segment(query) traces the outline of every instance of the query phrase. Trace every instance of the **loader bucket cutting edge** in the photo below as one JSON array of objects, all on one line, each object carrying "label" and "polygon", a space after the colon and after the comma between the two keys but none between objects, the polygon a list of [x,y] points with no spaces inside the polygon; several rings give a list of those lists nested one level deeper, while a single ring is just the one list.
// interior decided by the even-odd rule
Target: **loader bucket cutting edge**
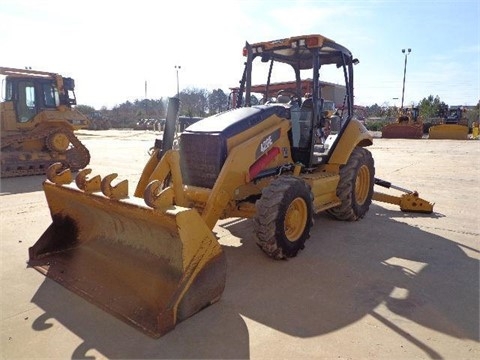
[{"label": "loader bucket cutting edge", "polygon": [[44,189],[52,217],[52,223],[36,243],[30,248],[28,265],[105,310],[154,338],[158,338],[174,328],[176,324],[218,300],[223,293],[226,276],[226,262],[221,246],[196,210],[177,206],[173,206],[164,211],[153,210],[144,204],[141,199],[112,200],[99,193],[88,194],[70,185],[58,187],[46,180]]}]

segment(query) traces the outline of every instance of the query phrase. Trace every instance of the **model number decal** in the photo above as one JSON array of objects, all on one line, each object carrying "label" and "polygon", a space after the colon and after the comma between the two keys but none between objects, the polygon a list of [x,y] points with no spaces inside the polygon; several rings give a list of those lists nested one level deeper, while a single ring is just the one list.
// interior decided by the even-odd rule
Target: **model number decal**
[{"label": "model number decal", "polygon": [[256,151],[256,158],[258,158],[261,156],[271,148],[276,141],[280,138],[281,131],[282,130],[278,129],[264,137],[261,141]]},{"label": "model number decal", "polygon": [[262,142],[260,145],[260,150],[261,152],[265,152],[273,143],[273,141],[271,135],[264,140]]}]

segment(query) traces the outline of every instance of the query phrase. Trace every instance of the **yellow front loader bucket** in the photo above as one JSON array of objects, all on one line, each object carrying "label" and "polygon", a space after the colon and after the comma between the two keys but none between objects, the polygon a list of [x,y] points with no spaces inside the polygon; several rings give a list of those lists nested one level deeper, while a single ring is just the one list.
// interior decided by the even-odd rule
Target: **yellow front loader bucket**
[{"label": "yellow front loader bucket", "polygon": [[114,188],[107,183],[117,175],[109,176],[106,184],[97,177],[86,183],[77,175],[77,186],[69,182],[71,175],[53,176],[53,181],[47,180],[43,184],[53,222],[41,237],[29,250],[29,265],[67,288],[153,337],[157,338],[173,329],[176,324],[218,300],[223,292],[226,278],[226,263],[224,254],[213,233],[195,209],[171,205],[162,209],[154,209],[146,205],[142,199],[127,197],[123,182]]},{"label": "yellow front loader bucket", "polygon": [[443,139],[464,140],[468,140],[468,134],[469,130],[468,126],[456,124],[441,124],[439,125],[434,125],[429,128],[429,139]]}]

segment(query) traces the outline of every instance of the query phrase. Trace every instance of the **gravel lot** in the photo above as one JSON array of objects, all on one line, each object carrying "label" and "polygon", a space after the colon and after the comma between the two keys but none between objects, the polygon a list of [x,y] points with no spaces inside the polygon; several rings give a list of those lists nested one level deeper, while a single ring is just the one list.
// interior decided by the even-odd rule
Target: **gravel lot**
[{"label": "gravel lot", "polygon": [[[147,359],[161,358],[276,359],[480,359],[479,332],[479,224],[480,140],[377,139],[370,148],[376,163],[376,176],[402,187],[419,191],[421,197],[435,203],[434,214],[402,213],[396,206],[374,202],[365,218],[353,223],[335,221],[322,214],[316,215],[312,236],[297,257],[286,261],[274,261],[264,255],[255,244],[250,220],[229,219],[219,222],[214,230],[226,253],[228,267],[226,288],[221,300],[178,325],[175,330],[157,340],[151,339],[80,298],[26,265],[29,249],[51,223],[48,207],[41,188],[42,176],[1,180],[1,338],[0,355],[2,359],[81,358],[124,358]],[[156,135],[151,131],[109,130],[104,131],[79,131],[79,138],[91,150],[93,174],[119,173],[119,179],[129,179],[132,194]]]}]

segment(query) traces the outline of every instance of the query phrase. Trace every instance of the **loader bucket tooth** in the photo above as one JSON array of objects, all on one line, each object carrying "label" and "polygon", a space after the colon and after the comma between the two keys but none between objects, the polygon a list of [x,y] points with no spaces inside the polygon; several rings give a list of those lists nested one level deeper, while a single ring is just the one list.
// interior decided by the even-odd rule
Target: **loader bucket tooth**
[{"label": "loader bucket tooth", "polygon": [[102,179],[101,184],[101,189],[104,195],[112,199],[120,200],[118,199],[124,199],[128,197],[128,180],[124,180],[116,185],[117,186],[112,186],[111,182],[116,178],[117,178],[118,174],[114,173],[106,176]]},{"label": "loader bucket tooth", "polygon": [[173,205],[161,211],[147,206],[138,197],[119,200],[109,198],[98,192],[89,194],[71,185],[58,186],[45,181],[44,190],[52,216],[52,223],[42,236],[29,250],[29,265],[60,284],[122,320],[154,338],[158,338],[174,328],[176,324],[218,300],[223,293],[226,277],[226,265],[225,256],[215,236],[196,210]]},{"label": "loader bucket tooth", "polygon": [[58,162],[57,162],[48,167],[47,172],[46,170],[47,179],[53,183],[57,185],[70,184],[73,180],[72,174],[70,170],[71,169],[63,169],[63,164]]},{"label": "loader bucket tooth", "polygon": [[169,187],[169,188],[159,191],[162,185],[162,181],[154,180],[145,188],[144,195],[144,200],[147,205],[153,208],[158,209],[167,207],[172,205],[174,200],[174,196],[173,189]]},{"label": "loader bucket tooth", "polygon": [[90,179],[86,177],[93,171],[90,169],[84,169],[79,172],[75,178],[75,182],[78,188],[88,193],[101,191],[101,177],[98,175]]}]

